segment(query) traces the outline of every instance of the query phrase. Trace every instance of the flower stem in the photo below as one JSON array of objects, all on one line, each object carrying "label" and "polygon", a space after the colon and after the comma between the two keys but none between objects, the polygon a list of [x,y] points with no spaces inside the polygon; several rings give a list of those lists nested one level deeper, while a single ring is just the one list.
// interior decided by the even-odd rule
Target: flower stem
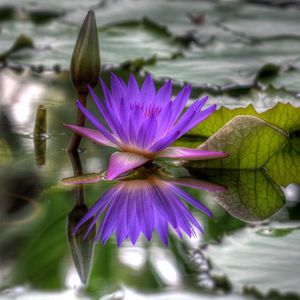
[{"label": "flower stem", "polygon": [[[67,152],[72,152],[77,151],[80,144],[81,138],[81,136],[76,133],[73,133],[71,139],[71,140],[67,148]],[[79,126],[84,126],[85,122],[85,117],[79,108],[77,110],[77,114],[76,125]],[[87,94],[79,94],[79,98],[78,98],[81,104],[85,107],[86,107],[87,101]]]}]

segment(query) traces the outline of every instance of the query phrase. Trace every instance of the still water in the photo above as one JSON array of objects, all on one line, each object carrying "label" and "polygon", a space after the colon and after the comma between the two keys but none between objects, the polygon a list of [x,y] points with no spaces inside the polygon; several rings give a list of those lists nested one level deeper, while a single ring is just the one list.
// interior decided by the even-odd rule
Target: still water
[{"label": "still water", "polygon": [[[226,170],[193,168],[186,164],[161,161],[141,168],[111,183],[102,179],[112,150],[84,141],[78,155],[68,155],[65,150],[71,133],[61,125],[74,122],[76,96],[69,82],[67,73],[44,72],[42,76],[27,69],[16,70],[3,68],[0,72],[0,121],[0,299],[152,299],[256,299],[264,295],[271,299],[296,299],[300,291],[298,282],[300,275],[299,251],[300,233],[299,213],[300,191],[296,178],[284,187],[279,184],[264,170]],[[41,103],[46,107],[48,128],[46,134],[37,138],[33,134],[36,111]],[[85,221],[74,236],[74,227],[93,204],[98,208],[91,212],[100,214],[92,227],[93,217]],[[104,200],[115,207],[115,211],[100,207]],[[118,196],[111,198],[102,196],[113,190]],[[157,198],[157,193],[163,195],[161,203]],[[95,237],[105,243],[94,242]],[[138,222],[140,231],[135,226]]]}]

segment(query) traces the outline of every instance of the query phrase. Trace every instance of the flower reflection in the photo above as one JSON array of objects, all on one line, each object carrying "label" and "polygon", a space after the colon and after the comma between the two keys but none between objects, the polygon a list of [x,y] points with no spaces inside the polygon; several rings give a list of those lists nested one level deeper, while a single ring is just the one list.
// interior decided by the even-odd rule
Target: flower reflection
[{"label": "flower reflection", "polygon": [[189,204],[198,209],[207,216],[212,217],[211,211],[196,199],[178,186],[183,186],[216,192],[226,190],[223,186],[216,185],[211,183],[193,179],[178,179],[162,178],[153,173],[143,178],[120,180],[117,184],[103,194],[99,200],[94,204],[76,226],[74,232],[75,234],[82,225],[88,221],[90,222],[89,226],[84,236],[85,239],[94,227],[97,221],[101,219],[100,225],[96,235],[95,240],[105,244],[111,235],[115,232],[118,246],[121,245],[124,239],[130,239],[134,245],[141,233],[145,236],[148,241],[151,240],[154,229],[164,244],[168,245],[169,224],[181,239],[184,232],[190,237],[195,235],[195,229],[203,233],[202,227],[189,210],[185,204]]},{"label": "flower reflection", "polygon": [[101,83],[104,96],[104,100],[100,101],[92,88],[88,86],[90,94],[106,124],[104,124],[91,113],[77,100],[77,105],[84,115],[97,130],[90,129],[84,127],[67,124],[65,126],[77,133],[90,139],[96,143],[116,148],[118,151],[111,156],[107,173],[107,179],[114,179],[119,175],[138,167],[156,158],[163,158],[197,160],[203,160],[226,157],[227,153],[180,147],[168,147],[175,141],[212,114],[216,108],[215,104],[203,110],[208,98],[198,99],[182,114],[191,93],[191,86],[185,86],[173,101],[172,97],[172,84],[170,80],[163,85],[156,94],[154,82],[151,76],[147,76],[141,88],[137,84],[135,77],[131,74],[127,86],[121,78],[111,74],[111,92],[101,79]]}]

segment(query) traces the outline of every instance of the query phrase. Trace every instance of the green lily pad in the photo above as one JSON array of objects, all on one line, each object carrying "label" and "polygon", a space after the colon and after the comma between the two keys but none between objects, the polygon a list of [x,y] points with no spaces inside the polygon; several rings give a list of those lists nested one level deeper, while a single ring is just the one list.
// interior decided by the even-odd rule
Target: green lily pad
[{"label": "green lily pad", "polygon": [[[274,225],[269,227],[255,228],[247,228],[239,231],[231,236],[225,237],[220,245],[209,245],[207,251],[207,255],[211,261],[213,268],[213,274],[218,275],[227,275],[231,280],[231,282],[236,290],[240,291],[245,288],[249,288],[254,287],[262,293],[266,294],[271,290],[278,290],[280,294],[293,293],[300,293],[300,288],[298,282],[300,275],[300,256],[299,249],[300,235],[299,224],[290,224],[284,225]],[[276,234],[273,233],[276,229]],[[271,234],[266,233],[271,232]]]},{"label": "green lily pad", "polygon": [[220,160],[202,161],[193,161],[186,163],[187,166],[194,167],[220,168],[237,169],[257,169],[261,167],[277,152],[278,152],[287,141],[288,136],[286,132],[258,118],[250,116],[237,116],[230,121],[201,145],[200,144],[199,149],[207,150],[222,151],[230,155],[228,157]]},{"label": "green lily pad", "polygon": [[216,132],[229,121],[236,116],[244,115],[255,116],[288,132],[292,132],[297,131],[300,127],[300,107],[293,107],[291,104],[278,102],[275,106],[259,114],[251,103],[246,107],[240,107],[233,109],[222,107],[211,116],[189,132],[191,134],[208,137]]}]

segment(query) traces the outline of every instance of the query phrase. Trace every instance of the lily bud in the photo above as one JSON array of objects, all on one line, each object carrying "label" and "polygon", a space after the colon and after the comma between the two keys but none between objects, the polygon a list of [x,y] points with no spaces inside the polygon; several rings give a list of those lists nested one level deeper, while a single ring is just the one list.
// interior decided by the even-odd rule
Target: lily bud
[{"label": "lily bud", "polygon": [[94,11],[90,10],[87,15],[81,27],[74,49],[71,61],[71,78],[74,85],[76,89],[79,94],[88,94],[87,84],[93,87],[97,84],[100,72],[100,52],[99,48],[97,27],[95,17]]}]

